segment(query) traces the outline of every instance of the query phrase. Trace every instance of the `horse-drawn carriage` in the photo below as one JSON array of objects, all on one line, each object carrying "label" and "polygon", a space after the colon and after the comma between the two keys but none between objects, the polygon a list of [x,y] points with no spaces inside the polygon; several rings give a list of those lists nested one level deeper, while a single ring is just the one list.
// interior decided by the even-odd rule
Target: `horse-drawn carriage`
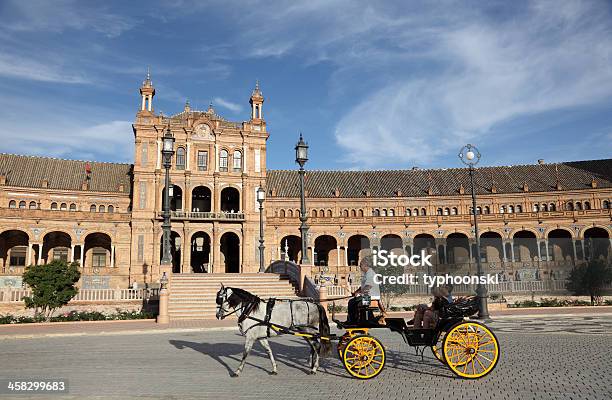
[{"label": "horse-drawn carriage", "polygon": [[408,324],[404,318],[392,318],[374,315],[380,308],[370,303],[366,296],[359,312],[359,322],[351,325],[335,320],[339,329],[345,329],[345,334],[339,337],[337,348],[338,354],[347,372],[356,378],[369,379],[378,375],[384,369],[386,358],[385,348],[380,340],[369,334],[370,329],[383,328],[388,329],[401,335],[405,343],[416,348],[422,357],[425,349],[430,348],[435,357],[450,368],[452,372],[463,378],[474,379],[483,377],[492,371],[498,362],[500,348],[497,338],[491,330],[480,322],[466,319],[478,312],[477,297],[461,299],[452,303],[443,305],[438,311],[438,318],[433,328],[416,328]]},{"label": "horse-drawn carriage", "polygon": [[370,334],[370,330],[379,328],[388,329],[401,335],[405,343],[416,348],[422,357],[425,349],[429,347],[437,359],[448,366],[452,372],[463,378],[474,379],[483,377],[492,371],[499,360],[500,348],[497,338],[491,330],[480,322],[467,319],[478,311],[477,298],[471,297],[444,304],[438,310],[438,317],[433,328],[416,328],[410,325],[402,318],[391,318],[375,314],[381,310],[365,296],[361,305],[357,322],[350,324],[334,320],[340,329],[346,332],[342,335],[331,334],[324,307],[310,300],[296,300],[262,299],[241,289],[222,287],[217,294],[217,317],[221,319],[236,312],[240,330],[246,338],[245,349],[241,363],[233,376],[238,376],[244,366],[246,358],[254,342],[259,340],[268,353],[273,367],[272,373],[276,375],[276,363],[267,340],[271,335],[290,334],[304,338],[310,346],[311,373],[316,373],[319,362],[319,355],[329,351],[331,342],[337,342],[337,352],[347,372],[355,378],[368,379],[375,377],[383,370],[386,360],[385,348],[380,340]]}]

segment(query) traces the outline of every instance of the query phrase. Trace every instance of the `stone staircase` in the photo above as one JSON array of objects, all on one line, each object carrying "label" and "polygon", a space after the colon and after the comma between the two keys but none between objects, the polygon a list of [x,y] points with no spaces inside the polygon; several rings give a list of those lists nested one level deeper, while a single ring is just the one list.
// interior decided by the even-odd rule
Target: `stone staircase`
[{"label": "stone staircase", "polygon": [[170,292],[168,308],[170,320],[199,319],[214,319],[216,311],[216,294],[222,284],[226,286],[238,287],[264,298],[272,297],[285,298],[297,298],[296,291],[287,276],[269,273],[255,273],[251,274],[204,274],[172,275],[170,282]]}]

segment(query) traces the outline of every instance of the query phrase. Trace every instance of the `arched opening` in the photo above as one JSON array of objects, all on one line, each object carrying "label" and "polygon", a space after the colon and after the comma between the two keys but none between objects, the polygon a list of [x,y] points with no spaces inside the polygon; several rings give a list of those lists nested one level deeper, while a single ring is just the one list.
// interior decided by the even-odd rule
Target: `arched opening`
[{"label": "arched opening", "polygon": [[107,267],[111,266],[111,257],[112,245],[110,236],[104,233],[95,232],[97,233],[92,233],[86,236],[84,246],[84,256],[83,267]]},{"label": "arched opening", "polygon": [[192,191],[192,212],[211,212],[211,191],[208,187],[204,186],[196,186]]},{"label": "arched opening", "polygon": [[295,235],[287,235],[281,239],[280,245],[282,254],[283,254],[285,260],[294,262],[299,263],[301,256],[301,238]]},{"label": "arched opening", "polygon": [[464,234],[455,232],[448,235],[447,240],[447,260],[449,264],[455,264],[466,263],[470,262],[470,258],[469,241],[468,237]]},{"label": "arched opening", "polygon": [[176,169],[179,170],[184,170],[186,161],[185,160],[185,149],[182,147],[178,147],[176,151]]},{"label": "arched opening", "polygon": [[231,187],[225,187],[221,192],[221,211],[231,213],[240,211],[240,195],[239,191],[235,188]]},{"label": "arched opening", "polygon": [[[172,273],[181,273],[181,262],[182,254],[181,247],[182,249],[181,239],[180,235],[176,231],[171,231],[170,240],[170,250],[172,262]],[[163,235],[160,241],[160,263],[163,256]]]},{"label": "arched opening", "polygon": [[403,244],[401,237],[395,234],[387,234],[382,237],[380,242],[381,250],[392,251],[394,254],[399,255],[404,254]]},{"label": "arched opening", "polygon": [[[571,233],[563,229],[556,229],[548,232],[548,255],[555,261],[564,261],[573,259],[573,245]],[[542,258],[546,258],[546,254],[541,254]]]},{"label": "arched opening", "polygon": [[210,236],[204,232],[200,231],[191,236],[191,256],[190,260],[192,271],[196,273],[210,273]]},{"label": "arched opening", "polygon": [[348,265],[358,265],[361,258],[370,253],[370,242],[369,238],[364,235],[357,234],[349,237],[348,242]]},{"label": "arched opening", "polygon": [[[435,240],[433,236],[429,234],[419,234],[414,237],[413,242],[413,255],[420,255],[423,250],[425,255],[432,255],[429,261],[433,264],[438,264],[438,260],[436,256],[436,245]],[[430,267],[428,265],[427,269],[429,274],[431,273]]]},{"label": "arched opening", "polygon": [[537,242],[535,234],[530,231],[522,230],[515,233],[513,237],[514,252],[514,256],[517,261],[533,261],[537,254]]},{"label": "arched opening", "polygon": [[609,235],[605,229],[597,227],[593,227],[586,230],[584,234],[584,238],[585,254],[588,259],[596,259],[601,258],[608,259],[610,256],[611,245]]},{"label": "arched opening", "polygon": [[240,273],[240,241],[239,236],[232,232],[227,232],[222,235],[220,243],[221,253],[221,262],[224,267],[226,273]]},{"label": "arched opening", "polygon": [[0,254],[3,272],[4,272],[11,267],[23,267],[27,266],[28,261],[33,264],[32,260],[29,260],[27,255],[29,242],[28,236],[25,232],[18,230],[9,230],[0,234]]},{"label": "arched opening", "polygon": [[[182,210],[182,189],[177,185],[171,185],[170,198],[170,211],[178,211]],[[165,187],[162,191],[162,210],[164,209],[165,195]]]},{"label": "arched opening", "polygon": [[227,150],[223,149],[220,151],[219,160],[219,171],[223,172],[227,172],[228,170],[228,154]]},{"label": "arched opening", "polygon": [[337,243],[335,238],[329,235],[321,235],[315,239],[315,257],[314,261],[315,265],[336,265],[337,263],[336,258],[333,257],[337,250]]},{"label": "arched opening", "polygon": [[70,262],[71,242],[71,237],[66,232],[54,231],[46,234],[43,239],[43,247],[42,258],[48,263],[54,260],[60,260],[66,262]]},{"label": "arched opening", "polygon": [[239,150],[235,150],[233,154],[233,170],[234,172],[238,172],[242,170],[242,154]]},{"label": "arched opening", "polygon": [[490,231],[488,232],[484,232],[480,237],[481,246],[486,262],[490,263],[494,262],[498,262],[502,261],[503,257],[503,243],[501,235],[496,232]]}]

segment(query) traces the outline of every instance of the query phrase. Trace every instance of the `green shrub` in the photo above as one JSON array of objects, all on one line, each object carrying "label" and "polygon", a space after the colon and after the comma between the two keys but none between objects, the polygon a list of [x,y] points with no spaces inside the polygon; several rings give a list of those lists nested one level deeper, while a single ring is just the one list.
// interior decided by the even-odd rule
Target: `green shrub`
[{"label": "green shrub", "polygon": [[[118,320],[150,319],[155,317],[154,313],[146,311],[124,311],[117,309],[116,313],[110,314],[106,314],[96,311],[72,311],[50,318],[49,322],[89,321]],[[0,316],[0,324],[17,324],[41,322],[47,321],[47,319],[43,317],[35,317],[21,316],[17,317],[12,315]]]}]

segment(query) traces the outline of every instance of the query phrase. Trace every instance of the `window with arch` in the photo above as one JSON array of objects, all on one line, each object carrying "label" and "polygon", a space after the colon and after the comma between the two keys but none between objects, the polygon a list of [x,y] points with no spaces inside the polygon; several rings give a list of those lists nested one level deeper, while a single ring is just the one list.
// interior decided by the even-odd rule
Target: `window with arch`
[{"label": "window with arch", "polygon": [[219,170],[223,172],[227,172],[228,170],[228,154],[227,150],[223,149],[220,151],[219,160]]},{"label": "window with arch", "polygon": [[77,208],[76,204],[72,203],[71,203],[69,207],[69,210],[72,211],[76,211],[77,209]]},{"label": "window with arch", "polygon": [[233,170],[234,172],[238,172],[242,170],[242,154],[239,150],[235,150],[233,154]]},{"label": "window with arch", "polygon": [[419,216],[419,209],[415,208],[413,211],[413,215],[415,216]]},{"label": "window with arch", "polygon": [[311,213],[311,216],[316,218],[317,216],[317,211],[313,209]]},{"label": "window with arch", "polygon": [[490,214],[490,208],[489,206],[485,206],[484,209],[484,214]]},{"label": "window with arch", "polygon": [[521,213],[523,212],[522,210],[522,206],[520,205],[516,205],[516,209],[515,207],[517,213]]},{"label": "window with arch", "polygon": [[332,216],[332,210],[327,210],[327,217],[331,218]]},{"label": "window with arch", "polygon": [[29,208],[32,209],[36,209],[37,207],[37,203],[33,201],[32,200],[29,204]]},{"label": "window with arch", "polygon": [[364,213],[363,209],[359,209],[358,216],[360,217],[364,217]]},{"label": "window with arch", "polygon": [[90,212],[96,212],[97,208],[95,204],[92,204],[90,207]]},{"label": "window with arch", "polygon": [[572,202],[568,202],[567,204],[566,202],[566,210],[570,211],[574,211],[574,204]]},{"label": "window with arch", "polygon": [[590,202],[589,201],[585,201],[584,204],[584,209],[586,210],[590,210],[591,208]]},{"label": "window with arch", "polygon": [[540,205],[541,209],[541,210],[545,212],[548,211],[548,207],[546,203],[544,203]]},{"label": "window with arch", "polygon": [[443,215],[443,211],[442,208],[438,208],[437,211],[437,215]]},{"label": "window with arch", "polygon": [[349,215],[348,209],[347,211],[346,209],[342,211],[342,216],[344,217],[348,217]]},{"label": "window with arch", "polygon": [[501,214],[505,213],[505,206],[503,205],[502,204],[499,208],[499,211]]},{"label": "window with arch", "polygon": [[107,209],[107,212],[112,213],[115,211],[114,207],[113,205],[109,205]]},{"label": "window with arch", "polygon": [[451,215],[457,215],[458,213],[458,209],[457,207],[453,207],[451,210]]},{"label": "window with arch", "polygon": [[387,216],[387,211],[386,209],[382,209],[381,211],[380,209],[380,216]]},{"label": "window with arch", "polygon": [[285,218],[285,210],[283,209],[281,209],[279,213],[279,217],[284,218]]},{"label": "window with arch", "polygon": [[444,208],[443,213],[443,215],[447,216],[450,215],[450,209],[448,208]]},{"label": "window with arch", "polygon": [[15,200],[11,200],[9,203],[9,208],[16,208],[17,206],[17,204]]},{"label": "window with arch", "polygon": [[65,203],[61,203],[60,208],[60,210],[64,211],[67,210],[67,204]]},{"label": "window with arch", "polygon": [[290,208],[287,212],[287,217],[288,217],[292,218],[293,216],[293,210],[291,209]]},{"label": "window with arch", "polygon": [[24,201],[20,201],[19,204],[19,208],[24,209],[26,208],[26,202]]},{"label": "window with arch", "polygon": [[421,208],[421,215],[425,216],[427,215],[426,210],[425,208]]},{"label": "window with arch", "polygon": [[602,204],[602,208],[605,209],[610,209],[610,201],[606,200],[604,200]]},{"label": "window with arch", "polygon": [[351,210],[351,215],[352,217],[356,217],[357,215],[356,210],[354,209]]},{"label": "window with arch", "polygon": [[379,216],[380,216],[380,210],[378,209],[374,209],[372,215],[376,217]]},{"label": "window with arch", "polygon": [[105,207],[104,205],[100,205],[98,209],[99,212],[105,212]]},{"label": "window with arch", "polygon": [[538,204],[533,204],[532,209],[533,212],[539,212],[540,210],[540,205]]},{"label": "window with arch", "polygon": [[549,211],[556,211],[556,205],[554,203],[550,203],[549,206]]},{"label": "window with arch", "polygon": [[507,208],[507,212],[510,213],[514,213],[514,207],[512,205],[508,205]]},{"label": "window with arch", "polygon": [[411,209],[407,208],[406,207],[405,212],[406,216],[411,216],[412,214],[412,213]]},{"label": "window with arch", "polygon": [[392,216],[390,217],[394,216],[394,209],[389,209],[388,212],[388,216]]},{"label": "window with arch", "polygon": [[176,153],[176,169],[180,170],[184,170],[186,161],[185,156],[185,149],[182,147],[178,147]]},{"label": "window with arch", "polygon": [[57,210],[58,208],[58,204],[56,202],[52,202],[50,208],[52,210]]},{"label": "window with arch", "polygon": [[580,202],[576,202],[575,205],[575,209],[578,210],[582,210],[582,203]]}]

